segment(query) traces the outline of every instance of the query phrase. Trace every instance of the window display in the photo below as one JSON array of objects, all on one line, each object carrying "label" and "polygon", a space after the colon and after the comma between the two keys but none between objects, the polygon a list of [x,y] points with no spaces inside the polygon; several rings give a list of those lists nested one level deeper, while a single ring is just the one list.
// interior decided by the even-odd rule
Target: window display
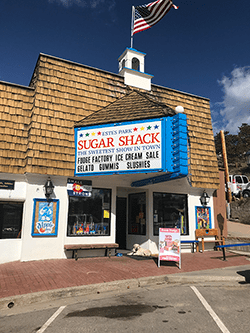
[{"label": "window display", "polygon": [[68,225],[67,236],[106,236],[110,235],[111,202],[111,190],[107,189],[101,189],[93,188],[92,191],[91,197],[81,197],[69,196],[69,206]]},{"label": "window display", "polygon": [[7,239],[21,238],[22,219],[23,209],[23,203],[11,202],[1,202],[0,205],[0,239]]},{"label": "window display", "polygon": [[128,229],[128,234],[146,235],[146,193],[135,193],[129,195],[129,212]]},{"label": "window display", "polygon": [[181,228],[181,235],[187,235],[189,232],[188,227],[187,200],[187,196],[182,194],[158,193],[153,193],[153,212],[154,210],[153,223],[154,229],[153,231],[155,236],[159,235],[159,228]]}]

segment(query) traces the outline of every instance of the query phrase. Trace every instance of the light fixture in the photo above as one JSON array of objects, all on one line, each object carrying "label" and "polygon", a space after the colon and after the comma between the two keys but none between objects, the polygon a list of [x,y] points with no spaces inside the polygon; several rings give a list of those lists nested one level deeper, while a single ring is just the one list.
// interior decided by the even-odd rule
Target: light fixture
[{"label": "light fixture", "polygon": [[49,176],[44,186],[45,190],[45,195],[47,199],[48,200],[49,200],[51,195],[52,195],[54,187],[54,186]]},{"label": "light fixture", "polygon": [[200,197],[200,201],[203,206],[206,206],[209,202],[210,198],[204,189],[202,196]]},{"label": "light fixture", "polygon": [[183,107],[179,105],[179,106],[176,107],[175,110],[176,113],[184,113],[184,108]]}]

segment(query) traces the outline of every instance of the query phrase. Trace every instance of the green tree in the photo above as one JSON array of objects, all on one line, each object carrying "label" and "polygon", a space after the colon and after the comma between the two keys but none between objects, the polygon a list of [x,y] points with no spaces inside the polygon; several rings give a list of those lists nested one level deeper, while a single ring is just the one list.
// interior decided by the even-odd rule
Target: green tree
[{"label": "green tree", "polygon": [[245,156],[246,152],[250,150],[250,125],[243,123],[239,129],[238,138],[239,136],[239,141],[238,148],[240,153]]},{"label": "green tree", "polygon": [[[250,150],[250,125],[243,123],[239,128],[238,134],[234,135],[235,134],[231,134],[227,131],[224,132],[227,153],[228,163],[231,164],[229,163],[245,162],[246,160],[246,152]],[[217,133],[214,138],[215,141],[216,153],[219,156],[223,155],[222,154],[222,150],[220,133]]]}]

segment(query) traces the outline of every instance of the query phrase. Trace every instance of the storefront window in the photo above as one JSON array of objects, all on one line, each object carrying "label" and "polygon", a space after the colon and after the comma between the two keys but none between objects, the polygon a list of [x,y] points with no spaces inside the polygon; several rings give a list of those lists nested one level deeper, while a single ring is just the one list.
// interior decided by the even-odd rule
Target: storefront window
[{"label": "storefront window", "polygon": [[128,229],[128,234],[146,235],[146,193],[135,193],[129,195],[129,214]]},{"label": "storefront window", "polygon": [[91,197],[83,197],[69,196],[69,208],[68,223],[67,236],[109,236],[110,234],[111,201],[111,190],[105,189],[101,189],[93,188]]},{"label": "storefront window", "polygon": [[187,235],[189,231],[188,228],[187,200],[187,196],[180,194],[158,193],[153,193],[153,209],[154,213],[153,220],[154,235],[159,235],[159,228],[181,228],[181,235]]},{"label": "storefront window", "polygon": [[0,239],[7,239],[21,238],[22,219],[23,209],[23,204],[21,203],[7,202],[1,202],[0,205]]}]

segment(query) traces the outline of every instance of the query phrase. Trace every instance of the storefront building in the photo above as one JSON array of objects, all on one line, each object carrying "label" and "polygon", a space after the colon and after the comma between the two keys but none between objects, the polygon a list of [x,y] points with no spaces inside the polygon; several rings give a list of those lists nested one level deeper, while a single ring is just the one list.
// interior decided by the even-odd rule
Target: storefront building
[{"label": "storefront building", "polygon": [[[126,49],[119,59],[119,75],[43,54],[39,56],[29,87],[22,86],[0,81],[1,138],[0,181],[0,262],[36,260],[71,257],[71,253],[65,252],[64,246],[72,244],[101,244],[118,243],[121,249],[131,249],[136,242],[156,255],[158,251],[158,237],[159,227],[180,227],[182,240],[193,240],[196,227],[215,227],[213,200],[205,207],[201,206],[200,198],[204,190],[211,198],[219,186],[219,174],[213,139],[209,99],[151,84],[152,75],[144,72],[145,54],[132,49]],[[81,251],[80,256],[103,255],[101,250]]]}]

